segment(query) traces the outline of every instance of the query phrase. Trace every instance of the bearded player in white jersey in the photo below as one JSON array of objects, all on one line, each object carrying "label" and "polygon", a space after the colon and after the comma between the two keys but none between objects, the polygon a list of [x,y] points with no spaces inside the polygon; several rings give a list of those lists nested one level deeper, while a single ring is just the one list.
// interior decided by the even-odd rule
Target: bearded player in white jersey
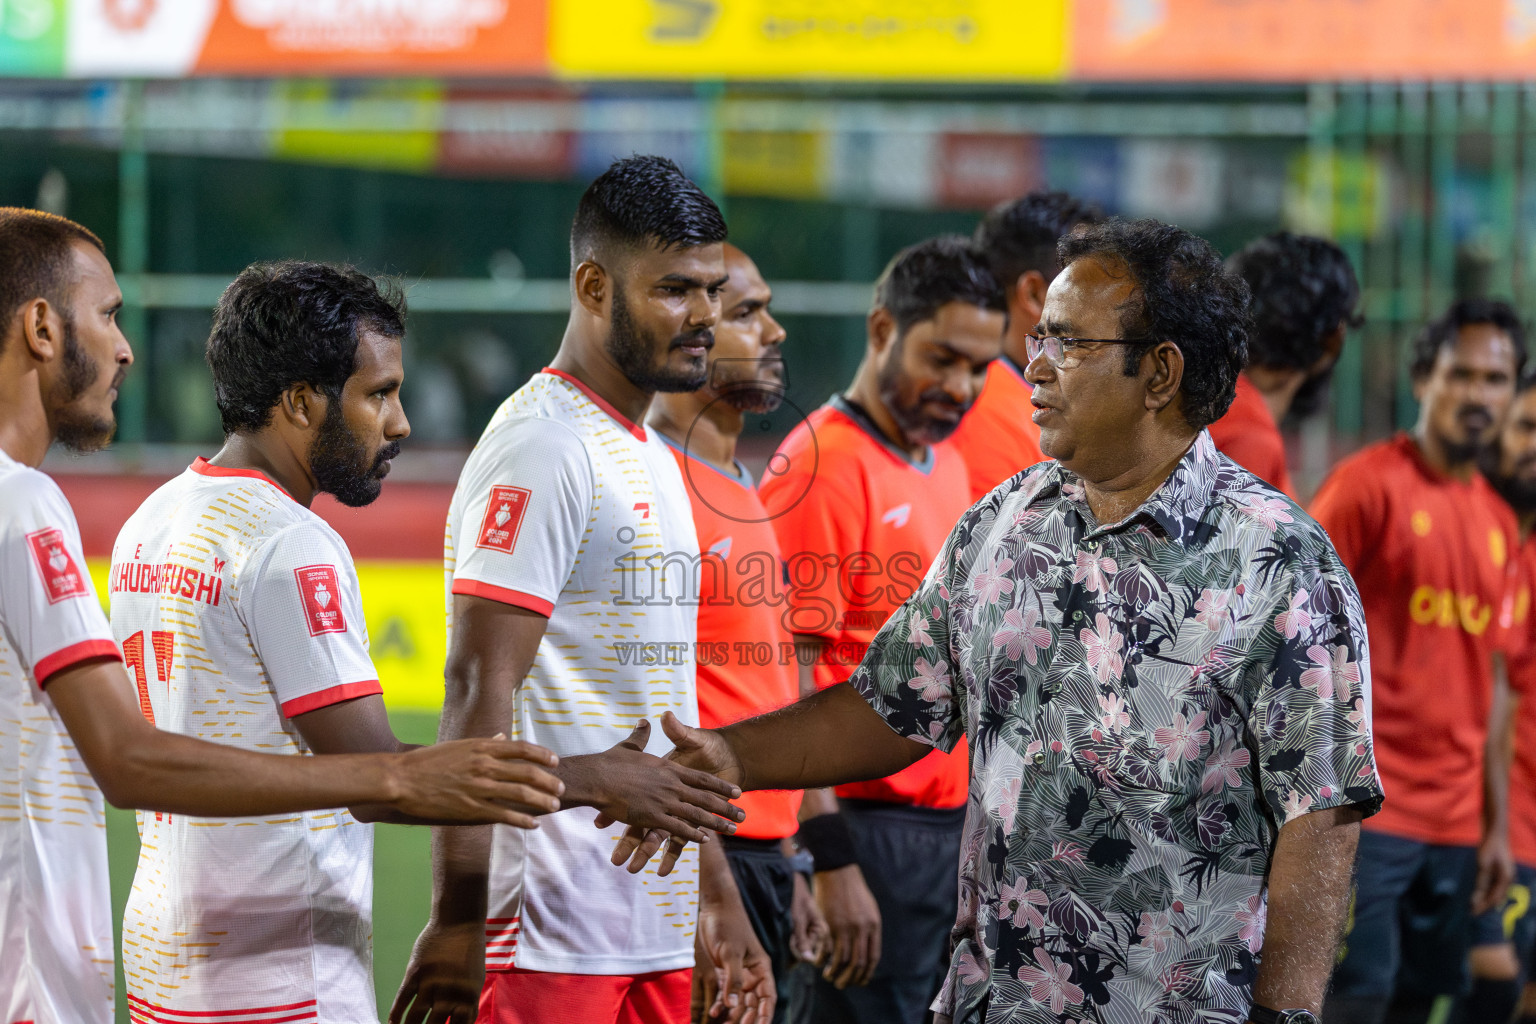
[{"label": "bearded player in white jersey", "polygon": [[[689,499],[678,465],[661,437],[642,426],[654,392],[698,389],[721,310],[726,227],[718,209],[670,160],[634,156],[615,163],[586,190],[570,234],[573,299],[567,330],[552,363],[504,402],[486,429],[462,472],[449,514],[445,558],[452,608],[442,739],[501,733],[549,745],[560,754],[565,810],[545,818],[532,842],[506,829],[442,830],[435,839],[434,916],[419,941],[390,1020],[413,1024],[474,1017],[487,1024],[678,1024],[688,1020],[696,917],[705,913],[727,1017],[739,1020],[771,1008],[772,972],[748,967],[765,963],[718,841],[689,852],[676,878],[616,871],[609,861],[621,831],[609,823],[659,799],[655,783],[632,777],[618,756],[665,749],[664,736],[633,725],[669,712],[694,722],[698,548]],[[707,815],[669,822],[675,836],[703,840]]]},{"label": "bearded player in white jersey", "polygon": [[[294,754],[397,750],[369,652],[355,569],[342,539],[308,507],[321,491],[354,508],[373,502],[409,428],[401,403],[404,301],[353,269],[296,261],[249,267],[226,289],[215,310],[207,351],[226,440],[221,451],[159,488],[124,525],[114,549],[110,578],[113,631],[135,669],[141,702],[162,727],[222,743]],[[148,1021],[217,1015],[223,1023],[280,1019],[295,1024],[373,1024],[377,1021],[371,967],[371,821],[433,823],[380,808],[358,807],[277,818],[200,820],[142,813],[140,863],[124,919],[124,968],[132,1007]],[[630,751],[622,767],[643,786],[647,767],[671,778],[675,773],[656,757]],[[678,809],[663,800],[651,821]],[[709,793],[731,794],[731,787],[711,783]],[[723,795],[708,798],[729,814]]]},{"label": "bearded player in white jersey", "polygon": [[112,406],[133,356],[114,319],[123,301],[99,238],[76,223],[38,211],[0,207],[0,1023],[107,1024],[113,1015],[113,944],[103,801],[169,814],[274,815],[343,806],[380,806],[413,816],[528,827],[531,816],[558,807],[553,754],[527,744],[488,740],[381,755],[294,758],[216,745],[158,730],[144,717],[86,569],[74,514],[55,483],[36,469],[54,440],[79,453],[105,447],[115,426]]}]

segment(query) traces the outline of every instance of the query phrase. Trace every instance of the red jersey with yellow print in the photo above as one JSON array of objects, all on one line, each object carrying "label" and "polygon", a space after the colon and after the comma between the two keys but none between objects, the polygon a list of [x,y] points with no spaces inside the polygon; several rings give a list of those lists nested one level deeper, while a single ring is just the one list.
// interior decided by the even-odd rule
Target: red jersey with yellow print
[{"label": "red jersey with yellow print", "polygon": [[1521,545],[1518,556],[1512,563],[1514,582],[1506,602],[1508,623],[1511,632],[1508,659],[1509,679],[1518,699],[1515,727],[1515,749],[1509,784],[1509,837],[1515,860],[1522,865],[1536,869],[1536,618],[1531,615],[1532,589],[1536,576],[1536,538],[1527,538]]},{"label": "red jersey with yellow print", "polygon": [[1262,394],[1251,382],[1245,373],[1239,373],[1237,380],[1235,397],[1227,412],[1207,428],[1218,450],[1261,479],[1289,495],[1294,493],[1286,459],[1284,439]]},{"label": "red jersey with yellow print", "polygon": [[967,467],[972,505],[1005,480],[1046,458],[1039,448],[1039,429],[1032,420],[1031,388],[1018,365],[1004,354],[990,364],[982,391],[948,442],[960,453]]},{"label": "red jersey with yellow print", "polygon": [[1481,835],[1483,754],[1492,692],[1491,655],[1507,644],[1500,620],[1510,576],[1507,567],[1517,530],[1513,514],[1480,475],[1465,483],[1440,474],[1427,464],[1410,436],[1400,436],[1367,448],[1339,464],[1313,501],[1312,514],[1327,531],[1360,590],[1368,626],[1372,668],[1373,729],[1379,770],[1387,796],[1382,812],[1366,821],[1364,827],[1428,843],[1475,846]]},{"label": "red jersey with yellow print", "polygon": [[[845,681],[859,663],[877,631],[918,585],[961,515],[971,506],[967,467],[951,441],[931,446],[926,459],[916,465],[886,442],[862,410],[837,395],[789,434],[767,466],[759,490],[776,532],[784,558],[787,601],[782,612],[789,632],[823,637],[829,644],[814,673],[821,689]],[[963,742],[949,755],[936,750],[909,767],[887,778],[836,787],[839,796],[946,809],[964,804],[969,782],[968,756]]]},{"label": "red jersey with yellow print", "polygon": [[[733,475],[688,454],[668,437],[661,435],[674,452],[689,493],[702,561],[697,626],[697,694],[700,725],[705,728],[721,727],[792,703],[798,696],[798,676],[793,640],[782,621],[783,586],[779,544],[749,472],[738,463]],[[745,793],[737,802],[747,814],[734,834],[742,838],[779,839],[797,832],[800,791],[756,791]]]}]

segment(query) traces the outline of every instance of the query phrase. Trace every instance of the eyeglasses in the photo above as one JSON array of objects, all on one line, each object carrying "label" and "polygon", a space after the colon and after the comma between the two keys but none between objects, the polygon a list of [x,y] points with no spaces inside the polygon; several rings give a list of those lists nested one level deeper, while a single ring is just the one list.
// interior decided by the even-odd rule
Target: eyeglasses
[{"label": "eyeglasses", "polygon": [[1063,366],[1067,349],[1073,346],[1086,344],[1137,345],[1152,343],[1151,339],[1134,338],[1130,339],[1100,339],[1047,336],[1043,338],[1029,333],[1025,338],[1026,355],[1031,362],[1044,353],[1048,362],[1057,367]]}]

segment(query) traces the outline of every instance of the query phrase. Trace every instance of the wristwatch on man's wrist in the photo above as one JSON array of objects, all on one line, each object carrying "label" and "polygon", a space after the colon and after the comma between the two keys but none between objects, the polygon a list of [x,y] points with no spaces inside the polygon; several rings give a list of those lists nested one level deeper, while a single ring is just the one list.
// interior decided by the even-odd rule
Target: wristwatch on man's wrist
[{"label": "wristwatch on man's wrist", "polygon": [[1274,1010],[1256,1003],[1251,1006],[1247,1019],[1255,1024],[1318,1024],[1318,1019],[1312,1011],[1305,1009],[1296,1009]]}]

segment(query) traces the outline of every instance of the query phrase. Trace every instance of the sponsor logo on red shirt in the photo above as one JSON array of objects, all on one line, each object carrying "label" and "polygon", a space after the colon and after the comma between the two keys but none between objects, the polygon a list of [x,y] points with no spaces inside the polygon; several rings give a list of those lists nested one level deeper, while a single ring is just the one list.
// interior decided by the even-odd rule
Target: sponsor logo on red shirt
[{"label": "sponsor logo on red shirt", "polygon": [[79,569],[67,548],[62,530],[51,527],[28,534],[26,538],[30,546],[34,561],[41,577],[50,604],[71,598],[88,596],[88,592],[84,575]]},{"label": "sponsor logo on red shirt", "polygon": [[345,632],[347,628],[342,607],[340,589],[336,567],[327,565],[317,565],[294,569],[311,636],[334,632]]},{"label": "sponsor logo on red shirt", "polygon": [[494,486],[491,491],[479,535],[476,542],[476,547],[512,553],[532,493],[528,489],[509,486]]}]

